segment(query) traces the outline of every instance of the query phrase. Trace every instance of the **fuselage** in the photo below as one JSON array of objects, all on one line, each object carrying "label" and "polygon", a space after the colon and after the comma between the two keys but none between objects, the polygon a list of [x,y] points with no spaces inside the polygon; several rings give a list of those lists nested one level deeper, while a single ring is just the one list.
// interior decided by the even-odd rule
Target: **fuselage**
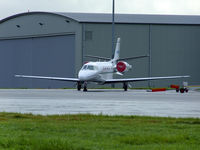
[{"label": "fuselage", "polygon": [[81,69],[78,74],[78,79],[79,77],[80,81],[97,82],[103,82],[107,79],[112,79],[114,71],[115,71],[114,67],[115,67],[113,63],[111,62],[113,61],[109,61],[107,62],[89,62],[83,65]]}]

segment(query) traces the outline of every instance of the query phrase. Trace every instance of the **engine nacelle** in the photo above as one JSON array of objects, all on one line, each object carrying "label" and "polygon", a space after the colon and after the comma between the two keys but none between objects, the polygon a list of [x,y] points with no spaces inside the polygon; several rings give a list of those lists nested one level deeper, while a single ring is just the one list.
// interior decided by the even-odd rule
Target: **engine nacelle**
[{"label": "engine nacelle", "polygon": [[121,73],[125,72],[131,69],[132,67],[132,66],[128,64],[129,63],[123,61],[119,61],[116,66],[117,71]]}]

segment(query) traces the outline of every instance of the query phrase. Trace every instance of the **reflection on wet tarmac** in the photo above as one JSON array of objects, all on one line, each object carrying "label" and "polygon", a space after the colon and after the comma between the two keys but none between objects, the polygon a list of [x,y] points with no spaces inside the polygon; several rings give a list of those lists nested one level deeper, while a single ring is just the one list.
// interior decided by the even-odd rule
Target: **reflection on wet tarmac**
[{"label": "reflection on wet tarmac", "polygon": [[200,92],[190,91],[187,93],[181,94],[174,91],[158,92],[155,93],[147,92],[144,90],[130,90],[127,92],[120,90],[90,90],[90,92],[79,92],[75,90],[61,90],[56,89],[36,90],[30,89],[10,90],[2,89],[0,92],[0,111],[10,112],[14,112],[29,113],[46,115],[49,114],[71,114],[84,113],[97,114],[120,115],[138,115],[159,116],[182,117],[196,117],[200,118]]}]

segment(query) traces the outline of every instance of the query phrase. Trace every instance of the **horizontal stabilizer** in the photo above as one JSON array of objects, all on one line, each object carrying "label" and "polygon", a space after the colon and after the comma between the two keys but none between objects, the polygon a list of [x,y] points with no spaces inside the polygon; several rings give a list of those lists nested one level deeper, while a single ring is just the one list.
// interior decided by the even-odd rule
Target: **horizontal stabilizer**
[{"label": "horizontal stabilizer", "polygon": [[94,58],[104,60],[111,60],[111,58],[103,57],[96,56],[90,55],[85,55],[84,57]]},{"label": "horizontal stabilizer", "polygon": [[137,59],[147,57],[149,57],[149,55],[142,55],[144,56],[140,56],[130,57],[118,59],[118,61],[126,60]]}]

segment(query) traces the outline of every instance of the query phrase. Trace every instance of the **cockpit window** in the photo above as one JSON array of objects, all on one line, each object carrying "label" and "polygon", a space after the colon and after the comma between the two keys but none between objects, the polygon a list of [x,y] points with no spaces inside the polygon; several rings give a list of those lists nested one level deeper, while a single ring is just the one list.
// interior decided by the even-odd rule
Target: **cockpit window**
[{"label": "cockpit window", "polygon": [[85,70],[87,67],[87,65],[84,65],[82,68],[82,70]]},{"label": "cockpit window", "polygon": [[84,65],[82,68],[82,70],[97,70],[98,69],[97,66],[89,65]]},{"label": "cockpit window", "polygon": [[90,65],[88,65],[87,69],[90,70],[94,70],[94,66]]}]

